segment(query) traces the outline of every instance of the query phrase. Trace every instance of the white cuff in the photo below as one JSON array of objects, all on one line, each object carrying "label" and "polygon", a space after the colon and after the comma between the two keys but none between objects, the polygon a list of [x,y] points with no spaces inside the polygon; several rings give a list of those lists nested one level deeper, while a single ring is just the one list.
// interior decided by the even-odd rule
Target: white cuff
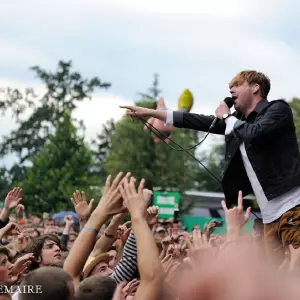
[{"label": "white cuff", "polygon": [[173,111],[168,110],[167,113],[167,117],[165,122],[165,126],[169,125],[173,125]]},{"label": "white cuff", "polygon": [[236,117],[232,116],[230,116],[226,121],[226,126],[225,135],[229,135],[232,131],[237,120],[238,122],[238,119]]}]

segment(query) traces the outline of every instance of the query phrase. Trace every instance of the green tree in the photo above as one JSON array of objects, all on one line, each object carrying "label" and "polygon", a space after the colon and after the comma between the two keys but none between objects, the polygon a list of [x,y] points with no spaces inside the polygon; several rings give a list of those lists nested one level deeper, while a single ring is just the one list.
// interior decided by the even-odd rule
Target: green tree
[{"label": "green tree", "polygon": [[6,168],[0,168],[0,202],[4,201],[4,200],[10,189],[11,181],[9,174]]},{"label": "green tree", "polygon": [[[223,171],[224,171],[225,163],[224,159],[225,155],[225,143],[224,142],[213,145],[209,151],[202,151],[199,156],[199,160],[204,164],[209,171],[219,179],[221,179]],[[202,167],[196,170],[195,175],[197,179],[196,182],[196,187],[198,190],[218,192],[223,192],[222,187],[220,183]]]},{"label": "green tree", "polygon": [[[14,153],[18,155],[19,159],[16,168],[20,168],[29,159],[39,153],[48,139],[50,134],[54,131],[60,118],[63,116],[65,111],[72,113],[79,103],[91,98],[92,92],[97,88],[107,88],[111,85],[106,82],[102,82],[97,76],[90,79],[84,77],[78,72],[72,70],[72,61],[59,61],[57,68],[54,72],[45,70],[37,65],[31,68],[46,90],[42,96],[37,96],[32,88],[28,88],[23,92],[17,89],[8,88],[1,90],[0,99],[0,110],[3,113],[12,112],[12,118],[17,122],[17,128],[4,137],[0,145],[0,156]],[[20,180],[20,173],[11,172],[19,176],[12,181]],[[24,179],[26,174],[22,173]]]},{"label": "green tree", "polygon": [[53,212],[73,208],[70,199],[73,192],[77,189],[85,191],[89,196],[96,196],[97,192],[92,189],[95,185],[99,186],[99,182],[94,176],[91,170],[93,166],[93,153],[85,143],[83,137],[78,135],[78,129],[72,123],[70,114],[65,112],[58,123],[54,135],[50,134],[48,140],[38,154],[31,157],[32,166],[28,167],[26,179],[19,183],[23,190],[23,202],[29,210],[39,212],[46,211]]},{"label": "green tree", "polygon": [[101,133],[97,134],[96,138],[92,143],[95,149],[95,152],[94,157],[95,163],[94,172],[100,176],[102,178],[104,178],[108,176],[106,168],[105,170],[105,165],[107,157],[111,149],[112,143],[111,138],[112,140],[112,136],[115,132],[115,124],[113,120],[112,119],[103,124],[102,126]]},{"label": "green tree", "polygon": [[[101,178],[105,178],[108,174],[106,167],[107,158],[110,153],[112,145],[112,137],[116,132],[116,126],[113,120],[108,120],[102,127],[100,132],[97,136],[95,140],[94,139],[93,144],[95,151],[95,158],[96,166],[94,169]],[[152,86],[148,89],[146,93],[138,93],[141,97],[141,101],[136,102],[136,105],[142,105],[149,108],[156,108],[156,98],[160,95],[161,91],[159,88],[159,75],[155,73],[153,77],[153,81]]]},{"label": "green tree", "polygon": [[148,89],[146,93],[141,92],[137,93],[141,96],[141,102],[145,102],[149,101],[151,102],[155,102],[154,108],[156,104],[156,98],[157,100],[162,91],[159,87],[159,75],[160,74],[156,73],[153,75],[153,79],[152,86],[149,88]]},{"label": "green tree", "polygon": [[299,146],[300,144],[300,98],[293,98],[291,102],[289,102],[289,104],[291,108],[293,113],[294,121],[296,129],[298,144]]}]

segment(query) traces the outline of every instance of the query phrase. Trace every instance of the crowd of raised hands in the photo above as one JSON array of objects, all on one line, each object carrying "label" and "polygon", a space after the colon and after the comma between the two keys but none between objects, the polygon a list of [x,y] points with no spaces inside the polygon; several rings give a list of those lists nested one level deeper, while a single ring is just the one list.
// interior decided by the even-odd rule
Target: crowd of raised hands
[{"label": "crowd of raised hands", "polygon": [[[81,299],[146,300],[182,299],[186,300],[201,299],[232,299],[296,299],[298,292],[300,250],[294,249],[288,252],[284,260],[279,265],[267,260],[264,245],[263,231],[256,228],[250,234],[243,231],[243,227],[249,219],[251,208],[243,208],[243,196],[241,192],[237,196],[237,207],[227,208],[225,201],[221,204],[224,210],[227,230],[226,235],[215,235],[217,221],[212,221],[201,228],[196,224],[191,233],[184,230],[180,222],[172,220],[159,220],[157,206],[151,206],[152,191],[144,188],[145,180],[137,182],[131,173],[124,174],[120,172],[114,179],[109,175],[106,181],[102,197],[96,206],[93,199],[88,201],[85,192],[75,191],[71,200],[79,220],[78,225],[72,216],[65,216],[63,222],[55,222],[48,213],[44,213],[42,219],[32,215],[25,216],[26,209],[22,203],[22,189],[15,188],[6,196],[0,216],[0,299]],[[17,214],[12,214],[13,209]]]}]

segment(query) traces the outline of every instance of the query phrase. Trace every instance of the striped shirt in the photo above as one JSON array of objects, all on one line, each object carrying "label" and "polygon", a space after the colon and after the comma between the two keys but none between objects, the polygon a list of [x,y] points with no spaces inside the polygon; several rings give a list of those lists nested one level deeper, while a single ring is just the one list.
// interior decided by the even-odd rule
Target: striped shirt
[{"label": "striped shirt", "polygon": [[131,232],[125,244],[124,249],[122,256],[120,260],[116,266],[114,271],[111,275],[110,277],[114,279],[118,284],[122,282],[129,282],[133,279],[133,275],[134,275],[137,269],[137,255],[136,240],[133,232],[131,229]]}]

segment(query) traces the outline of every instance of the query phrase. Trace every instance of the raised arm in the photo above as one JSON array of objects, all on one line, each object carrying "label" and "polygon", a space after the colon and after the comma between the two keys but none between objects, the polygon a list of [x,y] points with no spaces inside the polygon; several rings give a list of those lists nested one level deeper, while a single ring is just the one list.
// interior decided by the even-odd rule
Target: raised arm
[{"label": "raised arm", "polygon": [[100,254],[108,251],[110,247],[115,241],[115,236],[117,232],[118,228],[121,224],[124,218],[124,214],[116,214],[112,219],[109,225],[106,230],[104,235],[101,236],[95,245],[94,249],[93,250],[92,256],[96,257]]},{"label": "raised arm", "polygon": [[101,227],[105,222],[109,216],[114,215],[118,213],[124,212],[125,208],[124,208],[122,199],[120,194],[118,190],[118,186],[122,178],[123,174],[120,172],[111,185],[110,182],[110,177],[109,175],[106,181],[105,188],[103,196],[98,205],[91,215],[87,223],[75,241],[73,246],[65,262],[64,266],[64,270],[69,273],[72,277],[75,283],[82,270],[93,248],[95,243],[95,239]]},{"label": "raised arm", "polygon": [[68,241],[69,237],[69,233],[74,223],[73,217],[70,215],[64,217],[65,226],[60,240],[61,244],[61,246],[66,248],[67,246]]},{"label": "raised arm", "polygon": [[[127,113],[131,118],[138,117],[151,117],[155,118],[179,128],[185,128],[203,131],[207,132],[215,118],[213,115],[209,116],[204,115],[178,111],[170,111],[149,109],[147,108],[135,106],[119,106],[127,109]],[[211,133],[224,135],[226,127],[225,121],[219,120],[211,130]]]},{"label": "raised arm", "polygon": [[131,117],[131,118],[138,117],[152,117],[160,120],[165,122],[167,118],[167,111],[161,110],[156,110],[142,107],[136,106],[125,106],[127,105],[119,107],[127,109],[127,115]]},{"label": "raised arm", "polygon": [[88,220],[90,216],[92,211],[92,207],[94,202],[94,199],[91,199],[89,203],[88,202],[84,191],[81,192],[77,190],[77,191],[73,193],[73,197],[71,200],[75,210],[76,214],[79,216],[80,220],[80,229],[84,228],[84,227]]},{"label": "raised arm", "polygon": [[[131,231],[124,248],[124,251],[120,260],[116,266],[114,273],[111,276],[119,283],[124,282],[128,282],[132,280],[137,268],[137,249],[135,236],[133,231]],[[150,228],[157,221],[158,207],[153,206],[148,208],[145,214],[145,218]],[[152,195],[152,191],[144,188],[143,193],[143,198],[147,206],[151,199]]]},{"label": "raised arm", "polygon": [[22,199],[22,189],[18,187],[10,191],[6,197],[4,203],[4,207],[1,212],[0,217],[0,228],[2,228],[7,225],[9,221],[9,217],[13,209],[15,209],[18,205]]},{"label": "raised arm", "polygon": [[137,249],[138,265],[140,276],[140,286],[139,286],[134,299],[139,300],[153,300],[158,299],[159,293],[160,293],[163,279],[161,265],[158,252],[155,241],[145,218],[145,212],[147,207],[147,203],[143,197],[143,190],[144,180],[142,180],[139,186],[138,193],[136,192],[135,185],[135,179],[131,177],[130,183],[126,180],[123,181],[123,185],[120,185],[120,190],[125,203],[131,215],[132,227],[136,237]]},{"label": "raised arm", "polygon": [[[190,113],[186,112],[174,111],[173,114],[173,124],[175,127],[192,129],[200,131],[208,132],[209,129],[215,118],[216,117],[212,115],[206,116],[208,115]],[[222,120],[218,120],[217,122],[211,130],[211,133],[224,135],[225,133],[226,125],[224,121]]]}]

